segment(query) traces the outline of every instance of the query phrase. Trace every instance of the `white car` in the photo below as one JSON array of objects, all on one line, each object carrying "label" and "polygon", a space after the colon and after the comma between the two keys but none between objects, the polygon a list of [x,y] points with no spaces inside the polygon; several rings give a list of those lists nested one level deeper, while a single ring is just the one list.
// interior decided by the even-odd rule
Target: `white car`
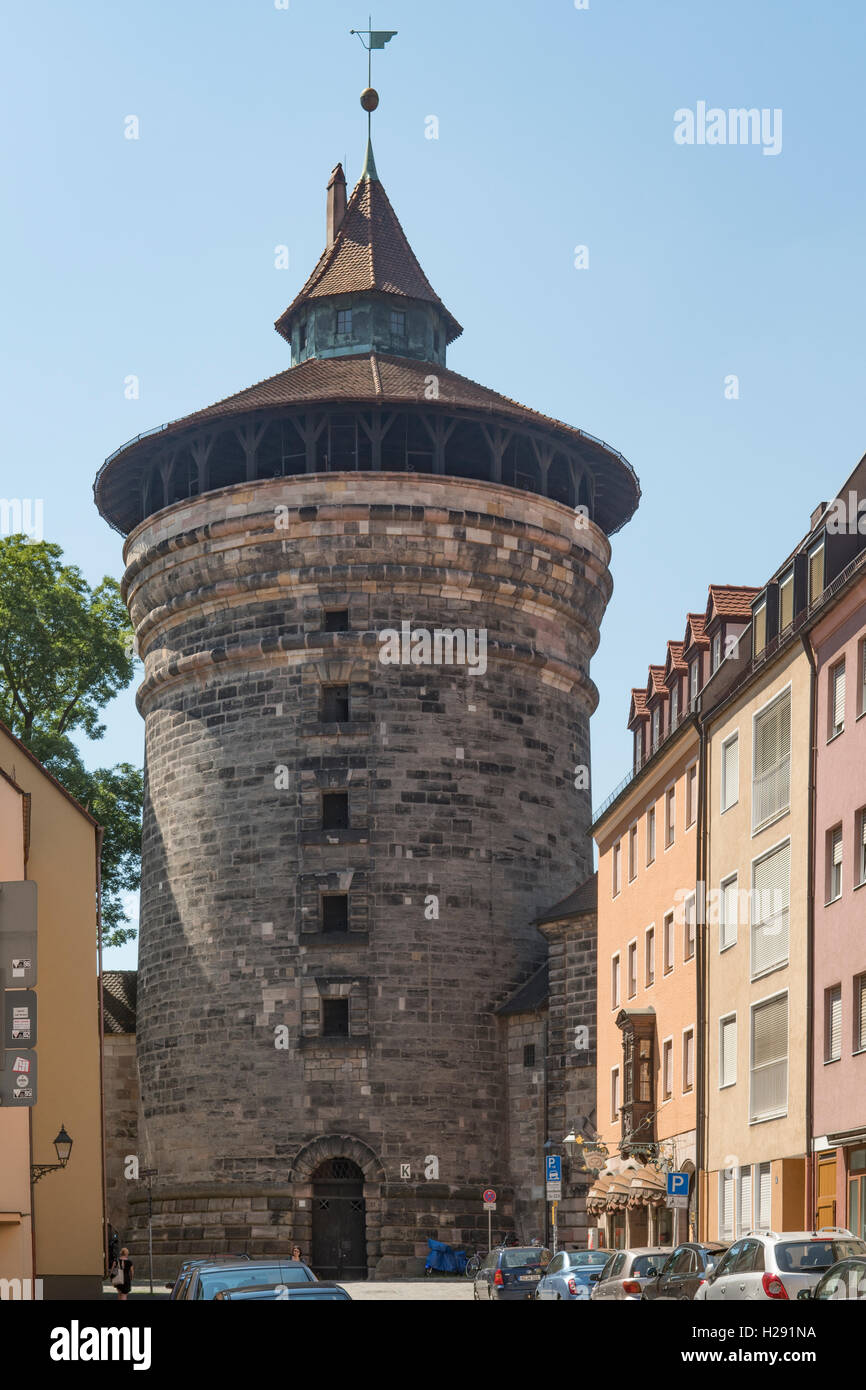
[{"label": "white car", "polygon": [[866,1255],[866,1242],[844,1228],[826,1227],[811,1231],[750,1231],[732,1244],[695,1294],[695,1301],[796,1300],[802,1289],[812,1289],[831,1266],[842,1260]]}]

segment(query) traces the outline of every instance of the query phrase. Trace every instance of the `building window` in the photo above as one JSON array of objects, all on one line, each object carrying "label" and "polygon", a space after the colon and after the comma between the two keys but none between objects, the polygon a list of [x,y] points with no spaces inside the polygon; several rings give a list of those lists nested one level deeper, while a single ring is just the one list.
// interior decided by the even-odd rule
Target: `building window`
[{"label": "building window", "polygon": [[535,1052],[536,1054],[535,1044],[526,1044],[523,1050],[523,1064],[525,1068],[531,1068],[535,1066]]},{"label": "building window", "polygon": [[654,984],[655,976],[655,944],[654,927],[651,927],[646,930],[645,937],[645,980],[647,988]]},{"label": "building window", "polygon": [[700,658],[696,657],[691,663],[689,675],[689,688],[690,702],[692,709],[694,709],[698,694],[699,688],[699,664]]},{"label": "building window", "polygon": [[738,744],[738,732],[723,741],[721,755],[721,813],[725,812],[738,802],[739,761]]},{"label": "building window", "polygon": [[660,709],[658,705],[652,710],[652,751],[655,752],[659,745]]},{"label": "building window", "polygon": [[349,1000],[340,998],[334,999],[326,998],[321,1000],[322,1012],[321,1016],[322,1036],[349,1036]]},{"label": "building window", "polygon": [[611,1071],[611,1121],[616,1121],[619,1115],[620,1109],[620,1071],[618,1067],[614,1067]]},{"label": "building window", "polygon": [[636,772],[640,769],[642,761],[642,732],[640,726],[633,731],[633,755],[634,771]]},{"label": "building window", "polygon": [[738,1195],[738,1224],[737,1235],[743,1235],[752,1229],[752,1173],[749,1165],[739,1168],[738,1183],[739,1188]]},{"label": "building window", "polygon": [[751,1007],[751,1054],[750,1121],[757,1121],[780,1117],[787,1113],[788,1033],[788,995],[784,993]]},{"label": "building window", "polygon": [[637,992],[637,942],[634,941],[628,944],[627,955],[627,975],[628,997],[633,998]]},{"label": "building window", "polygon": [[628,863],[629,881],[634,880],[637,874],[637,826],[635,825],[629,828],[628,847]]},{"label": "building window", "polygon": [[843,844],[843,830],[841,824],[827,833],[826,840],[827,881],[826,888],[826,900],[828,904],[840,898],[842,894]]},{"label": "building window", "polygon": [[338,335],[347,335],[352,333],[352,309],[346,309],[337,311],[336,331]]},{"label": "building window", "polygon": [[669,1038],[663,1042],[662,1055],[663,1100],[670,1100],[673,1093],[673,1040]]},{"label": "building window", "polygon": [[689,1028],[683,1035],[683,1047],[682,1070],[683,1092],[687,1093],[693,1090],[694,1084],[694,1028]]},{"label": "building window", "polygon": [[734,1236],[735,1198],[735,1170],[731,1168],[720,1171],[719,1176],[719,1236],[721,1240],[732,1240]]},{"label": "building window", "polygon": [[611,1008],[618,1008],[620,1004],[620,956],[618,953],[612,957],[611,964]]},{"label": "building window", "polygon": [[670,973],[674,967],[674,913],[670,912],[664,917],[663,934],[663,939],[664,962],[663,966],[664,974]]},{"label": "building window", "polygon": [[738,876],[734,874],[721,882],[719,900],[719,951],[725,950],[736,943],[738,936],[738,914],[739,906],[738,883]]},{"label": "building window", "polygon": [[853,1045],[856,1052],[866,1051],[866,974],[862,974],[854,978],[854,1005],[853,1009],[854,1029]]},{"label": "building window", "polygon": [[756,1165],[756,1188],[757,1208],[755,1216],[756,1228],[762,1230],[770,1230],[771,1222],[772,1175],[770,1162],[764,1162]]},{"label": "building window", "polygon": [[823,538],[808,552],[808,601],[810,605],[814,603],[824,590],[824,543]]},{"label": "building window", "polygon": [[791,702],[790,692],[786,691],[754,718],[754,761],[752,799],[753,832],[789,809],[790,800]]},{"label": "building window", "polygon": [[840,983],[824,991],[824,1050],[825,1062],[833,1062],[841,1059],[842,1045],[842,991]]},{"label": "building window", "polygon": [[392,310],[390,314],[390,328],[392,336],[403,338],[406,334],[406,315],[404,311]]},{"label": "building window", "polygon": [[617,841],[613,846],[612,857],[612,896],[615,897],[621,892],[621,842]]},{"label": "building window", "polygon": [[679,710],[679,682],[675,681],[671,689],[670,696],[670,727],[671,731],[675,730],[678,724]]},{"label": "building window", "polygon": [[653,1099],[652,1042],[651,1038],[642,1038],[639,1042],[639,1065],[638,1088],[638,1100],[643,1103],[652,1104]]},{"label": "building window", "polygon": [[322,830],[336,830],[349,828],[349,799],[347,791],[339,791],[335,792],[322,792]]},{"label": "building window", "polygon": [[665,798],[665,841],[666,847],[670,847],[674,843],[675,835],[675,809],[676,803],[675,786],[667,790]]},{"label": "building window", "polygon": [[866,807],[862,807],[858,813],[856,820],[858,827],[857,853],[858,857],[858,869],[859,873],[858,884],[866,884]]},{"label": "building window", "polygon": [[331,609],[325,611],[322,630],[328,632],[339,632],[349,630],[349,613],[348,609]]},{"label": "building window", "polygon": [[832,666],[829,675],[829,694],[828,707],[829,721],[828,739],[834,738],[844,730],[845,710],[845,674],[846,668],[844,659]]},{"label": "building window", "polygon": [[754,978],[785,963],[788,958],[788,937],[790,890],[790,842],[787,842],[753,863],[751,906],[751,973]]},{"label": "building window", "polygon": [[646,814],[646,834],[647,856],[647,867],[654,862],[656,854],[656,815],[655,806],[649,808]]},{"label": "building window", "polygon": [[760,604],[753,609],[752,631],[753,641],[753,656],[757,657],[762,654],[766,646],[766,631],[767,609],[766,598]]},{"label": "building window", "polygon": [[737,1079],[737,1018],[735,1013],[720,1019],[719,1027],[719,1088],[724,1088],[735,1084]]},{"label": "building window", "polygon": [[348,894],[323,894],[322,899],[322,930],[326,933],[346,933],[349,927],[348,918]]},{"label": "building window", "polygon": [[859,663],[860,673],[859,686],[860,691],[859,698],[859,714],[866,714],[866,637],[859,643]]},{"label": "building window", "polygon": [[721,664],[721,650],[722,634],[720,629],[713,638],[712,647],[712,662],[711,673],[715,672]]},{"label": "building window", "polygon": [[349,689],[348,685],[327,685],[322,687],[320,717],[322,722],[335,723],[342,723],[349,722],[350,714]]},{"label": "building window", "polygon": [[695,823],[697,814],[697,764],[693,763],[686,771],[686,828],[690,828]]},{"label": "building window", "polygon": [[696,901],[694,893],[685,898],[684,909],[684,961],[692,959],[695,953],[696,925]]},{"label": "building window", "polygon": [[794,613],[794,575],[792,569],[779,581],[779,626],[780,634],[792,624]]}]

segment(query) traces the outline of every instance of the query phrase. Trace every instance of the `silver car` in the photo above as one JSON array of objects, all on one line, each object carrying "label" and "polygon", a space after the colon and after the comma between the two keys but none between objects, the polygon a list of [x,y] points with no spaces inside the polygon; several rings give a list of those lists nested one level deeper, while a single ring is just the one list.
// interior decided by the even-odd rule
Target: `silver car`
[{"label": "silver car", "polygon": [[733,1243],[695,1295],[695,1301],[796,1300],[802,1290],[808,1290],[815,1286],[830,1267],[841,1260],[866,1256],[866,1242],[844,1228],[827,1227],[814,1231],[751,1231]]},{"label": "silver car", "polygon": [[585,1250],[560,1251],[551,1258],[536,1289],[535,1299],[550,1300],[589,1300],[593,1284],[598,1277],[612,1252],[608,1250]]},{"label": "silver car", "polygon": [[595,1284],[591,1296],[592,1301],[639,1301],[644,1285],[660,1271],[671,1254],[671,1247],[656,1246],[632,1248],[615,1252],[608,1260],[602,1272],[600,1280]]}]

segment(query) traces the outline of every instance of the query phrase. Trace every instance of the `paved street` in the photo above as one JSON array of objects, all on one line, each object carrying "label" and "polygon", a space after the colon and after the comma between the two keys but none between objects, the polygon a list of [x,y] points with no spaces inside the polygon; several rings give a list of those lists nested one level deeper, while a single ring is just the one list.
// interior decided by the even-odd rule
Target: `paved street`
[{"label": "paved street", "polygon": [[[473,1283],[465,1279],[424,1279],[407,1281],[342,1281],[353,1300],[428,1301],[454,1300],[473,1301]],[[130,1296],[131,1301],[150,1300],[148,1283],[135,1283]],[[154,1284],[154,1299],[168,1299],[168,1292],[163,1286],[163,1280]],[[117,1298],[114,1291],[107,1282],[104,1286],[104,1298]]]}]

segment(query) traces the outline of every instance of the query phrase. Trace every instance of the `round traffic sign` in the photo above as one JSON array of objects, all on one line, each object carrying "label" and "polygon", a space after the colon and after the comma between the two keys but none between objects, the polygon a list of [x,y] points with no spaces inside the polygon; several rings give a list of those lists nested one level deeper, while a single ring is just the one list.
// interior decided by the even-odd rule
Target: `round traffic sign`
[{"label": "round traffic sign", "polygon": [[496,1203],[496,1194],[495,1190],[488,1188],[482,1193],[482,1198],[485,1203]]}]

